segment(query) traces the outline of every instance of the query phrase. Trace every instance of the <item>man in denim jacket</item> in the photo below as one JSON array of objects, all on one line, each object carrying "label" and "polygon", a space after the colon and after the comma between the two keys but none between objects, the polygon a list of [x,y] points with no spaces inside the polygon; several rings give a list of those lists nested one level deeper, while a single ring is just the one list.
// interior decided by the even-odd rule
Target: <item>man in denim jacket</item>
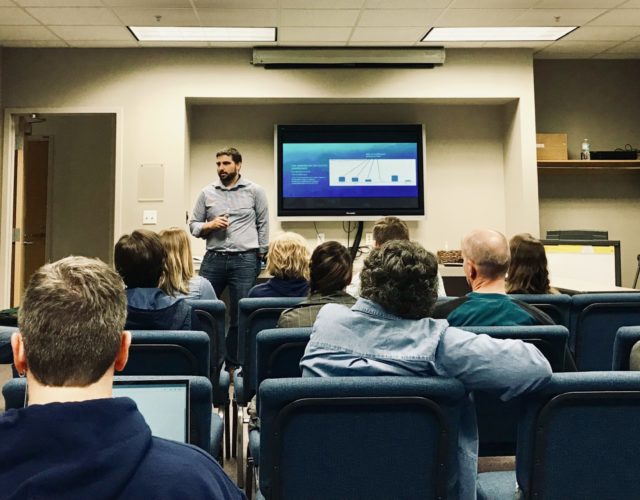
[{"label": "man in denim jacket", "polygon": [[[361,275],[361,297],[352,308],[338,304],[329,304],[322,308],[314,324],[311,338],[301,362],[303,376],[361,376],[365,375],[434,376],[452,377],[461,381],[469,391],[485,390],[494,392],[504,401],[544,386],[551,377],[551,366],[535,347],[518,340],[500,340],[450,327],[446,321],[429,318],[436,299],[436,258],[418,244],[407,241],[391,241],[372,251],[366,260]],[[477,431],[473,404],[470,398],[464,409],[460,431],[456,467],[451,471],[449,494],[451,498],[476,499]]]}]

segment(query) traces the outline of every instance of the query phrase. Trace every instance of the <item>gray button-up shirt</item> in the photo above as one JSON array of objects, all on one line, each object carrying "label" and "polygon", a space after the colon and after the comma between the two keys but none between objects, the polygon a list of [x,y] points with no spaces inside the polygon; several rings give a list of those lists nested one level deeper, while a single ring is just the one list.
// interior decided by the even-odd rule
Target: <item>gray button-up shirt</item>
[{"label": "gray button-up shirt", "polygon": [[[206,249],[211,250],[234,252],[245,251],[255,249],[262,253],[266,253],[268,248],[268,207],[266,195],[262,187],[240,176],[237,183],[230,188],[225,187],[219,180],[205,187],[200,194],[196,202],[190,223],[190,229],[193,236],[207,239]],[[204,223],[227,213],[229,219],[229,228],[210,231],[204,234],[202,228]]]}]

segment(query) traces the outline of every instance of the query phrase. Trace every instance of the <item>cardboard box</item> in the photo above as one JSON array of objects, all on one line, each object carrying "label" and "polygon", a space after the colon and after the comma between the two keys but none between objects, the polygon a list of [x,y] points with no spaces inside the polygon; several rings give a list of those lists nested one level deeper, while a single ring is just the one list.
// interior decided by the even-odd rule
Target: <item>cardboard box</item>
[{"label": "cardboard box", "polygon": [[568,160],[567,145],[567,134],[536,134],[536,138],[537,160]]}]

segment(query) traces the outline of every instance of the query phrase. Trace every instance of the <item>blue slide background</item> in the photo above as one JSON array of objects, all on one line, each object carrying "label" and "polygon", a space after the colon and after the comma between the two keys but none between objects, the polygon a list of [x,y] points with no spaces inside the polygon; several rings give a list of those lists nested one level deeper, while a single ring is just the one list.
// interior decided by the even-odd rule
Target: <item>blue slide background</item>
[{"label": "blue slide background", "polygon": [[[417,161],[417,144],[413,143],[284,143],[282,147],[283,185],[282,184],[284,198],[306,197],[339,197],[343,198],[352,197],[418,197],[418,186],[365,186],[333,187],[329,185],[329,159],[412,159]],[[292,184],[292,170],[295,166],[297,170],[297,177],[301,175],[299,170],[302,166],[306,170],[305,176],[310,183],[304,184]]]}]

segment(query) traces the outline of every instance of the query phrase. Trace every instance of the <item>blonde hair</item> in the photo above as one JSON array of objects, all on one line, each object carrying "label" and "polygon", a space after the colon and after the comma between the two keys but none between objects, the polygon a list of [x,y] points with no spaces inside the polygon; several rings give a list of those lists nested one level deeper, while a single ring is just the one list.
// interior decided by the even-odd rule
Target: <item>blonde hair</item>
[{"label": "blonde hair", "polygon": [[282,279],[294,279],[298,278],[309,279],[309,270],[310,252],[307,246],[306,240],[299,234],[291,232],[284,232],[275,237],[270,243],[268,252],[266,269],[268,273],[275,277]]},{"label": "blonde hair", "polygon": [[162,275],[160,281],[160,288],[166,293],[170,295],[185,294],[189,294],[189,281],[194,275],[192,255],[189,238],[185,230],[176,227],[172,227],[158,233],[163,246],[166,252],[166,257]]}]

